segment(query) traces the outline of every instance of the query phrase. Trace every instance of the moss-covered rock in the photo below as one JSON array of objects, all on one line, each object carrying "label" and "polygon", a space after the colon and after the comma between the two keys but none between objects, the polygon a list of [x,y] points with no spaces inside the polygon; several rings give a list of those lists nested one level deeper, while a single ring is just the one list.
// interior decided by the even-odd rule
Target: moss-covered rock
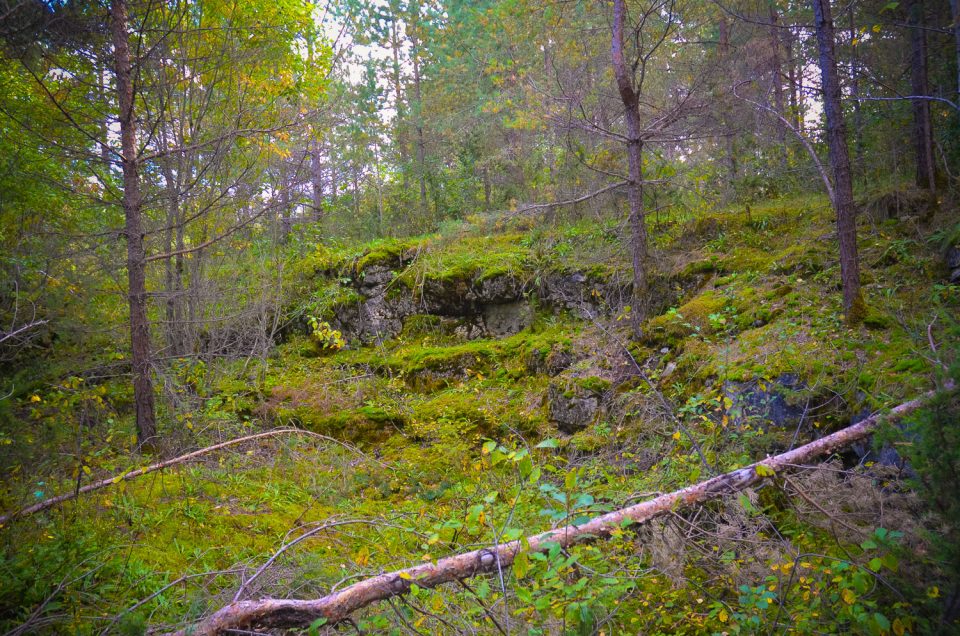
[{"label": "moss-covered rock", "polygon": [[572,434],[582,430],[599,419],[605,399],[605,394],[611,389],[611,382],[607,379],[594,376],[586,377],[570,377],[558,378],[550,383],[547,395],[548,414],[551,422],[562,432]]},{"label": "moss-covered rock", "polygon": [[362,406],[355,409],[341,411],[331,414],[319,414],[308,407],[282,408],[276,412],[276,418],[281,424],[301,427],[314,432],[361,445],[367,445],[384,440],[406,424],[405,416],[376,406]]}]

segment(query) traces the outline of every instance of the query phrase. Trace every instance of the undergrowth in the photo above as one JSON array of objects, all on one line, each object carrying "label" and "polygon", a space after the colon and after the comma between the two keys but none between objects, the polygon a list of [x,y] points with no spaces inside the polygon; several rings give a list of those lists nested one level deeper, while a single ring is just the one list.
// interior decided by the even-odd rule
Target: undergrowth
[{"label": "undergrowth", "polygon": [[[1,528],[0,626],[34,632],[127,633],[193,621],[228,602],[241,584],[246,596],[315,597],[365,576],[573,522],[730,470],[917,395],[932,385],[931,342],[956,346],[943,316],[960,306],[958,288],[943,283],[937,230],[894,221],[861,224],[864,291],[870,311],[863,327],[847,328],[840,315],[839,265],[832,249],[830,215],[823,199],[807,196],[717,212],[697,221],[663,212],[656,221],[657,267],[667,282],[672,308],[646,321],[637,339],[617,305],[600,317],[573,309],[535,306],[532,322],[513,336],[464,336],[436,315],[411,316],[398,336],[373,345],[337,340],[338,345],[320,353],[308,334],[291,331],[262,366],[183,364],[180,393],[165,412],[170,454],[276,425],[293,425],[334,439],[292,435],[220,453],[93,493]],[[942,528],[955,532],[952,507],[924,506],[898,466],[849,454],[692,511],[678,511],[648,526],[619,528],[611,541],[523,556],[503,572],[442,590],[419,589],[392,604],[373,605],[356,615],[356,628],[369,633],[496,633],[764,633],[774,628],[794,633],[920,634],[938,629],[955,556]],[[584,274],[585,279],[630,280],[618,222],[583,219],[540,228],[522,219],[495,227],[459,226],[454,234],[317,247],[293,275],[297,311],[317,318],[343,304],[363,302],[345,283],[376,267],[396,272],[396,285],[508,276],[534,281],[553,272]],[[35,386],[12,397],[0,438],[4,477],[2,504],[7,511],[136,467],[129,395],[124,383],[75,377]],[[576,433],[560,434],[550,417],[549,397],[596,399],[598,408]],[[301,542],[251,582],[250,576],[286,543],[323,523],[342,522]],[[915,469],[924,473],[931,447],[917,444],[906,453]],[[949,402],[916,425],[929,429],[952,413]]]}]

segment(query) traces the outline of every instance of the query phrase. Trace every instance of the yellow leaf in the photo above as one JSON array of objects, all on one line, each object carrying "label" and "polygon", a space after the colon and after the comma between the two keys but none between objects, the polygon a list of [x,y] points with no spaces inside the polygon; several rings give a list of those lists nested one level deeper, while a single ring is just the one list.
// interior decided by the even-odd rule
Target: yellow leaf
[{"label": "yellow leaf", "polygon": [[843,600],[846,604],[851,605],[856,601],[856,594],[851,589],[847,588],[842,591],[841,596]]},{"label": "yellow leaf", "polygon": [[402,579],[406,580],[410,580],[412,579],[411,575],[407,572],[400,572],[398,576]]},{"label": "yellow leaf", "polygon": [[84,473],[89,476],[92,472],[89,466],[84,465],[82,468]]},{"label": "yellow leaf", "polygon": [[728,621],[729,617],[728,613],[727,613],[726,609],[721,609],[720,613],[718,614],[718,618],[720,622],[725,623]]},{"label": "yellow leaf", "polygon": [[30,402],[32,403],[41,402],[41,398],[37,395],[35,394],[30,397]]},{"label": "yellow leaf", "polygon": [[681,435],[680,431],[676,431],[672,436],[673,439],[678,441],[681,439]]},{"label": "yellow leaf", "polygon": [[362,546],[354,557],[354,561],[360,566],[364,566],[368,564],[370,554],[369,550],[366,546]]},{"label": "yellow leaf", "polygon": [[755,468],[757,475],[761,477],[768,477],[773,476],[776,474],[774,469],[766,465],[762,464],[758,464]]},{"label": "yellow leaf", "polygon": [[898,618],[895,618],[892,624],[892,630],[896,636],[903,636],[906,630],[906,629],[902,621]]},{"label": "yellow leaf", "polygon": [[927,596],[931,598],[939,598],[940,592],[938,586],[933,586],[927,590]]}]

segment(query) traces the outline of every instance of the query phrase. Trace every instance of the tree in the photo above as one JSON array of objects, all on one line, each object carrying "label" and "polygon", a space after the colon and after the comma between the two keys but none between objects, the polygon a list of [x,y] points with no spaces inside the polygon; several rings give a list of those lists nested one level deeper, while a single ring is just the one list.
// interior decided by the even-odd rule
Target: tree
[{"label": "tree", "polygon": [[152,445],[157,435],[155,406],[151,371],[150,332],[147,314],[146,261],[141,205],[139,167],[134,100],[134,80],[129,45],[126,0],[110,0],[110,27],[114,52],[114,68],[119,114],[123,184],[122,204],[125,220],[125,235],[127,246],[127,266],[131,355],[137,437],[140,447]]},{"label": "tree", "polygon": [[910,0],[907,7],[910,32],[910,66],[913,121],[913,131],[915,150],[916,174],[916,186],[932,191],[936,191],[935,168],[933,149],[933,135],[930,102],[927,98],[929,94],[927,60],[927,38],[924,20],[924,6],[922,0]]},{"label": "tree", "polygon": [[[650,56],[638,51],[637,61],[642,65],[639,82],[635,85],[635,75],[628,70],[624,55],[624,25],[626,18],[625,0],[614,0],[612,30],[611,59],[618,90],[623,104],[627,133],[626,142],[629,172],[628,177],[629,217],[633,275],[633,294],[636,316],[640,319],[645,318],[646,310],[648,244],[643,199],[643,132],[639,109],[640,94],[646,74],[646,62]],[[656,5],[650,9],[649,15],[662,8]]]},{"label": "tree", "polygon": [[847,146],[847,136],[841,100],[842,96],[838,75],[835,45],[834,25],[829,0],[812,0],[821,75],[823,102],[830,162],[832,168],[834,193],[832,202],[836,217],[839,246],[844,316],[849,325],[862,321],[866,310],[860,289],[859,264],[857,249],[856,216],[853,195],[852,176]]}]

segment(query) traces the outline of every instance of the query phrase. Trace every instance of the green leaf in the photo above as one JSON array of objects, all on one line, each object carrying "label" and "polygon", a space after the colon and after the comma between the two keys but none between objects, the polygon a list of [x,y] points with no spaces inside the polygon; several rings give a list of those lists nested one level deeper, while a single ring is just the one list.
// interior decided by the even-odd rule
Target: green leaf
[{"label": "green leaf", "polygon": [[538,467],[534,467],[530,474],[529,479],[528,478],[529,483],[533,484],[538,482],[541,476],[541,469]]},{"label": "green leaf", "polygon": [[542,449],[559,448],[559,441],[554,438],[549,438],[542,441],[534,447],[537,448],[544,448]]},{"label": "green leaf", "polygon": [[886,632],[890,630],[891,626],[890,621],[883,614],[879,613],[874,613],[873,618],[878,628],[882,631]]},{"label": "green leaf", "polygon": [[319,636],[319,628],[327,623],[329,619],[321,617],[315,620],[309,624],[307,631],[308,636]]}]

